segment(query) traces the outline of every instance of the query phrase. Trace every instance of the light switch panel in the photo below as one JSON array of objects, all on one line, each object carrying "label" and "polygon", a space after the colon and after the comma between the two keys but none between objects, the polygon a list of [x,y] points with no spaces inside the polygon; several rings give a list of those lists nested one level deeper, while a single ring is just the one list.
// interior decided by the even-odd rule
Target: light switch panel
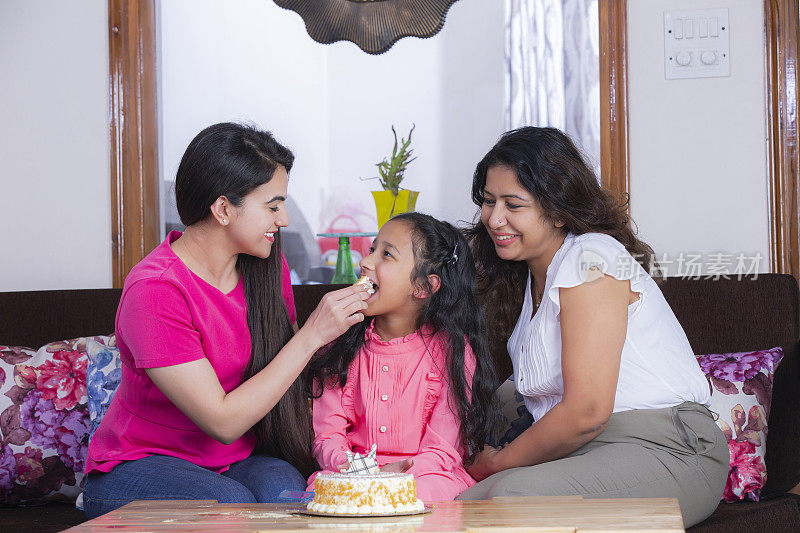
[{"label": "light switch panel", "polygon": [[664,12],[664,45],[665,75],[666,79],[679,79],[730,76],[729,20],[727,8],[709,9],[668,11]]}]

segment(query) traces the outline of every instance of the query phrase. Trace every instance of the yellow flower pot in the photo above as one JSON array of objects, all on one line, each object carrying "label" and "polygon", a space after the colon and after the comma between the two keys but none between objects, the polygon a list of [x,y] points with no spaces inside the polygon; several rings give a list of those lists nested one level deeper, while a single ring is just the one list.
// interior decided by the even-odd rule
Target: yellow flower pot
[{"label": "yellow flower pot", "polygon": [[379,230],[384,223],[396,214],[415,211],[415,204],[420,191],[399,190],[397,197],[390,191],[372,191],[376,207],[378,226]]}]

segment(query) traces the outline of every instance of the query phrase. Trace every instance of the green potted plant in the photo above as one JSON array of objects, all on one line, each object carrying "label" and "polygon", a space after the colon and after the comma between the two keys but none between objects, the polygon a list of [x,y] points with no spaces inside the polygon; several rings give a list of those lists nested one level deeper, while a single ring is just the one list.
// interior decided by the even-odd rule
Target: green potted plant
[{"label": "green potted plant", "polygon": [[404,173],[408,165],[417,158],[412,156],[413,150],[409,148],[415,126],[413,124],[407,139],[402,139],[398,142],[396,131],[393,125],[392,130],[394,137],[394,144],[392,154],[376,164],[380,176],[376,176],[384,190],[371,192],[375,202],[379,228],[395,214],[414,211],[417,197],[420,192],[399,188],[404,177]]}]

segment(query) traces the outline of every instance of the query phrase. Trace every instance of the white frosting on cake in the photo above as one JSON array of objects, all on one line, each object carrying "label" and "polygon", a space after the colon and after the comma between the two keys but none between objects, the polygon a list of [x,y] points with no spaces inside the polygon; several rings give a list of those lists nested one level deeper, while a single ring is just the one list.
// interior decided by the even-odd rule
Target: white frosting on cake
[{"label": "white frosting on cake", "polygon": [[334,473],[330,474],[320,474],[315,481],[315,498],[308,505],[309,511],[331,514],[387,514],[415,512],[424,510],[424,503],[416,497],[416,490],[413,474],[382,473],[363,475],[358,475],[343,473]]},{"label": "white frosting on cake", "polygon": [[371,279],[366,276],[362,276],[356,283],[356,285],[361,285],[367,288],[367,294],[371,295],[375,293],[374,285]]}]

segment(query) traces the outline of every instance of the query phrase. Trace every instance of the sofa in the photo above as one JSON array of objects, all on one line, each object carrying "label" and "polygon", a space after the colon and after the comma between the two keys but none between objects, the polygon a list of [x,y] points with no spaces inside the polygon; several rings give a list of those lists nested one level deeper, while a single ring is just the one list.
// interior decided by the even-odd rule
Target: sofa
[{"label": "sofa", "polygon": [[[721,503],[713,515],[703,522],[689,529],[693,533],[763,531],[774,533],[800,530],[800,495],[789,491],[800,492],[800,393],[800,301],[797,281],[789,275],[763,274],[754,279],[697,279],[667,278],[660,287],[683,327],[696,354],[739,352],[782,346],[785,354],[775,373],[765,461],[769,477],[758,502]],[[0,344],[37,347],[54,340],[72,338],[84,335],[104,335],[113,331],[115,311],[120,297],[120,289],[0,292]],[[50,503],[39,506],[0,508],[1,529],[11,531],[58,531],[85,521],[85,515],[68,503]],[[294,287],[299,324],[303,323],[324,293],[338,287],[330,285],[305,285]],[[506,353],[494,355],[501,378],[509,375],[512,367]]]}]

